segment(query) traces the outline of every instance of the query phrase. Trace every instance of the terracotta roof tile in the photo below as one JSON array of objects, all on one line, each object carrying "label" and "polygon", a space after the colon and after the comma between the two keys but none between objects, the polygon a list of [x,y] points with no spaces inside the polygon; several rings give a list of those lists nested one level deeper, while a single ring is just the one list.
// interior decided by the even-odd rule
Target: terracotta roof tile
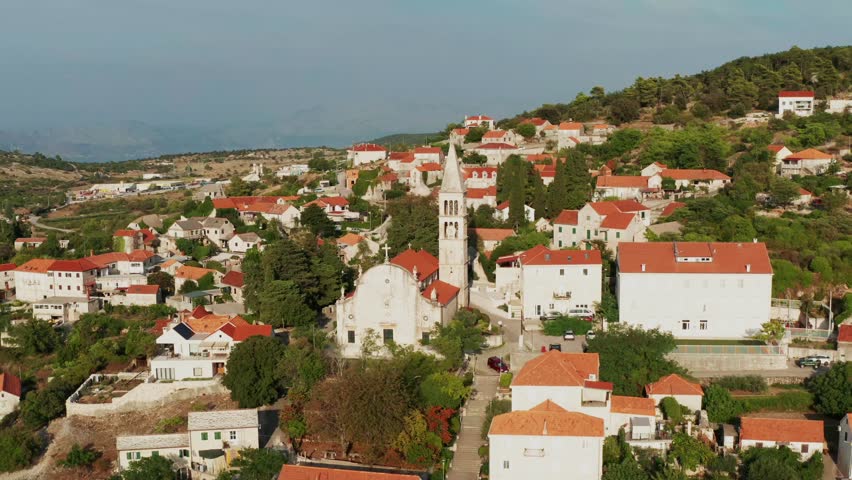
[{"label": "terracotta roof tile", "polygon": [[637,218],[635,213],[628,213],[616,212],[607,215],[601,223],[600,227],[604,229],[624,230],[628,228],[635,218]]},{"label": "terracotta roof tile", "polygon": [[493,142],[491,143],[484,143],[475,148],[477,149],[488,150],[515,150],[519,147],[509,143],[499,143]]},{"label": "terracotta roof tile", "polygon": [[42,243],[48,240],[44,237],[20,237],[15,240],[15,243]]},{"label": "terracotta roof tile", "polygon": [[790,442],[825,443],[823,420],[807,420],[741,417],[740,436],[741,440],[762,440],[780,442]]},{"label": "terracotta roof tile", "polygon": [[22,393],[22,387],[20,378],[10,373],[0,373],[0,390],[11,394],[20,397]]},{"label": "terracotta roof tile", "polygon": [[596,249],[590,250],[552,250],[540,245],[520,254],[519,257],[524,265],[602,265],[602,259],[600,251]]},{"label": "terracotta roof tile", "polygon": [[564,225],[578,225],[578,218],[579,210],[564,210],[554,219],[553,224]]},{"label": "terracotta roof tile", "polygon": [[511,386],[582,386],[593,374],[596,379],[599,371],[599,357],[597,353],[565,353],[553,350],[538,356],[527,362],[514,378]]},{"label": "terracotta roof tile", "polygon": [[475,115],[473,116],[467,116],[466,115],[465,120],[479,121],[494,120],[490,117],[486,115]]},{"label": "terracotta roof tile", "polygon": [[439,260],[425,250],[417,250],[409,249],[392,258],[389,262],[404,268],[413,274],[415,266],[418,272],[418,281],[422,281],[434,274],[439,268]]},{"label": "terracotta roof tile", "polygon": [[483,140],[490,139],[499,139],[507,135],[507,132],[503,130],[493,130],[487,132],[483,134]]},{"label": "terracotta roof tile", "polygon": [[431,300],[433,291],[435,292],[437,302],[444,306],[450,303],[457,296],[460,291],[460,288],[439,280],[434,280],[422,293],[423,297]]},{"label": "terracotta roof tile", "polygon": [[236,325],[232,322],[228,322],[220,327],[218,330],[226,334],[235,341],[239,341],[241,342],[253,336],[266,336],[268,337],[272,335],[272,325],[266,325],[242,324]]},{"label": "terracotta roof tile", "polygon": [[833,158],[830,154],[811,148],[804,150],[791,154],[784,159],[785,161],[808,160],[829,160]]},{"label": "terracotta roof tile", "polygon": [[665,207],[661,213],[661,217],[667,217],[671,215],[678,209],[682,208],[686,206],[686,204],[682,202],[671,202]]},{"label": "terracotta roof tile", "polygon": [[778,95],[780,97],[814,97],[815,93],[812,91],[780,91]]},{"label": "terracotta roof tile", "polygon": [[147,295],[157,294],[159,291],[159,285],[132,285],[127,288],[126,293],[129,294],[149,294]]},{"label": "terracotta roof tile", "polygon": [[439,147],[416,147],[414,150],[414,154],[443,154],[443,150]]},{"label": "terracotta roof tile", "polygon": [[852,342],[852,324],[845,324],[839,326],[837,341],[840,342]]},{"label": "terracotta roof tile", "polygon": [[670,169],[666,168],[659,174],[663,177],[678,180],[730,180],[730,177],[716,170],[708,169]]},{"label": "terracotta roof tile", "polygon": [[700,384],[691,382],[676,374],[670,374],[653,383],[646,385],[645,389],[646,395],[696,395],[703,396],[703,390]]},{"label": "terracotta roof tile", "polygon": [[241,288],[244,286],[244,275],[242,272],[231,270],[224,275],[220,281],[222,284],[234,287]]},{"label": "terracotta roof tile", "polygon": [[484,241],[501,241],[507,238],[515,235],[515,231],[511,229],[491,228],[474,228],[469,230],[474,233],[476,236]]},{"label": "terracotta roof tile", "polygon": [[593,437],[604,437],[604,424],[603,419],[577,412],[570,412],[549,400],[527,411],[515,411],[493,417],[488,435],[554,436]]},{"label": "terracotta roof tile", "polygon": [[43,273],[47,273],[54,261],[50,259],[33,259],[16,268],[16,271],[20,272]]},{"label": "terracotta roof tile", "polygon": [[487,196],[496,197],[496,186],[492,186],[485,188],[468,188],[466,193],[467,199],[481,199]]},{"label": "terracotta roof tile", "polygon": [[283,465],[277,480],[420,480],[420,477],[416,475],[353,470],[349,470],[338,468],[319,467],[303,465]]},{"label": "terracotta roof tile", "polygon": [[655,403],[653,399],[649,398],[612,395],[611,400],[611,412],[633,415],[655,416]]},{"label": "terracotta roof tile", "polygon": [[581,130],[581,132],[583,128],[583,124],[578,122],[563,122],[558,125],[559,130]]},{"label": "terracotta roof tile", "polygon": [[353,145],[349,150],[358,152],[363,151],[386,151],[386,149],[380,145],[368,143]]},{"label": "terracotta roof tile", "polygon": [[0,272],[11,271],[15,270],[17,268],[16,264],[12,263],[3,263],[5,264],[0,264]]},{"label": "terracotta roof tile", "polygon": [[175,278],[182,278],[192,280],[198,280],[208,273],[212,273],[214,277],[217,272],[216,270],[198,267],[183,265],[175,271]]}]

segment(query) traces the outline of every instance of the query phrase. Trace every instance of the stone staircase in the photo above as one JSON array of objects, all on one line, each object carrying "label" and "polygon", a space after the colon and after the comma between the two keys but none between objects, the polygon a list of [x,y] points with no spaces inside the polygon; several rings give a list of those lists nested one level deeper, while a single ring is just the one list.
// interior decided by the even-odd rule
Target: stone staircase
[{"label": "stone staircase", "polygon": [[461,430],[457,439],[455,455],[447,476],[447,480],[476,480],[479,476],[481,461],[478,453],[479,447],[485,443],[481,438],[481,430],[485,417],[486,408],[490,400],[494,398],[498,388],[499,378],[496,374],[481,374],[477,372],[473,385],[475,395],[467,401],[461,423]]}]

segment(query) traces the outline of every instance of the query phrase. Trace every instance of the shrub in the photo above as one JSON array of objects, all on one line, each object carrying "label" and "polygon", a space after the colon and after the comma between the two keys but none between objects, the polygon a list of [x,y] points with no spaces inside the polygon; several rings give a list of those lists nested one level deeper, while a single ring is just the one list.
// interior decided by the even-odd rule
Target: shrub
[{"label": "shrub", "polygon": [[178,431],[182,426],[186,425],[187,420],[185,416],[177,416],[173,417],[160,419],[154,429],[154,433],[173,433]]},{"label": "shrub", "polygon": [[35,436],[19,429],[4,429],[0,431],[0,472],[11,472],[29,466],[37,455],[40,449],[40,445]]},{"label": "shrub", "polygon": [[683,418],[683,409],[674,397],[665,397],[660,403],[660,408],[667,419],[676,424],[682,423]]},{"label": "shrub", "polygon": [[90,465],[101,456],[100,452],[94,450],[87,447],[81,447],[79,444],[75,443],[67,455],[65,460],[61,462],[61,465],[66,468],[87,467]]},{"label": "shrub", "polygon": [[501,388],[509,388],[511,384],[513,376],[513,374],[509,372],[501,374],[499,382]]},{"label": "shrub", "polygon": [[711,385],[705,391],[704,402],[704,406],[708,413],[709,420],[713,422],[729,423],[743,412],[743,407],[741,403],[732,398],[729,391],[716,385]]},{"label": "shrub", "polygon": [[713,384],[731,391],[744,391],[756,393],[763,393],[767,391],[768,387],[764,378],[756,375],[751,375],[747,376],[726,376],[712,382]]},{"label": "shrub", "polygon": [[787,391],[773,396],[751,397],[743,397],[739,399],[743,410],[746,412],[767,411],[806,411],[810,410],[814,402],[814,397],[809,392],[801,391]]}]

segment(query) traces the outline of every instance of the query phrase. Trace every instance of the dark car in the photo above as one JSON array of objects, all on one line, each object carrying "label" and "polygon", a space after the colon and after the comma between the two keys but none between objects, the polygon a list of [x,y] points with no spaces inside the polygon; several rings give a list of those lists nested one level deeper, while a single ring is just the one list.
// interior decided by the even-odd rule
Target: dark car
[{"label": "dark car", "polygon": [[817,368],[821,366],[828,366],[831,360],[829,356],[823,355],[811,355],[813,356],[804,357],[800,359],[795,363],[801,368],[806,367],[810,367]]},{"label": "dark car", "polygon": [[493,369],[499,373],[504,373],[509,371],[509,367],[500,357],[495,356],[488,358],[487,364],[489,368]]},{"label": "dark car", "polygon": [[562,345],[560,344],[550,344],[549,346],[549,350],[556,350],[561,352],[562,350]]}]

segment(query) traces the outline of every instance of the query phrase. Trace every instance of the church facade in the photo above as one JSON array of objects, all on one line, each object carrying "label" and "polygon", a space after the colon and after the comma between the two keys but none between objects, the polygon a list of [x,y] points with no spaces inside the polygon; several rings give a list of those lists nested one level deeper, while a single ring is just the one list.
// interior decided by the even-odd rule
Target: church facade
[{"label": "church facade", "polygon": [[468,306],[468,272],[467,229],[465,190],[455,150],[452,146],[444,167],[444,175],[438,196],[439,218],[439,258],[423,250],[418,251],[409,249],[390,259],[386,256],[385,262],[362,273],[357,280],[355,290],[339,299],[336,304],[336,339],[342,357],[352,358],[361,356],[367,351],[380,354],[386,353],[385,345],[392,344],[416,347],[429,340],[438,325],[445,325],[452,319],[459,307]]}]

